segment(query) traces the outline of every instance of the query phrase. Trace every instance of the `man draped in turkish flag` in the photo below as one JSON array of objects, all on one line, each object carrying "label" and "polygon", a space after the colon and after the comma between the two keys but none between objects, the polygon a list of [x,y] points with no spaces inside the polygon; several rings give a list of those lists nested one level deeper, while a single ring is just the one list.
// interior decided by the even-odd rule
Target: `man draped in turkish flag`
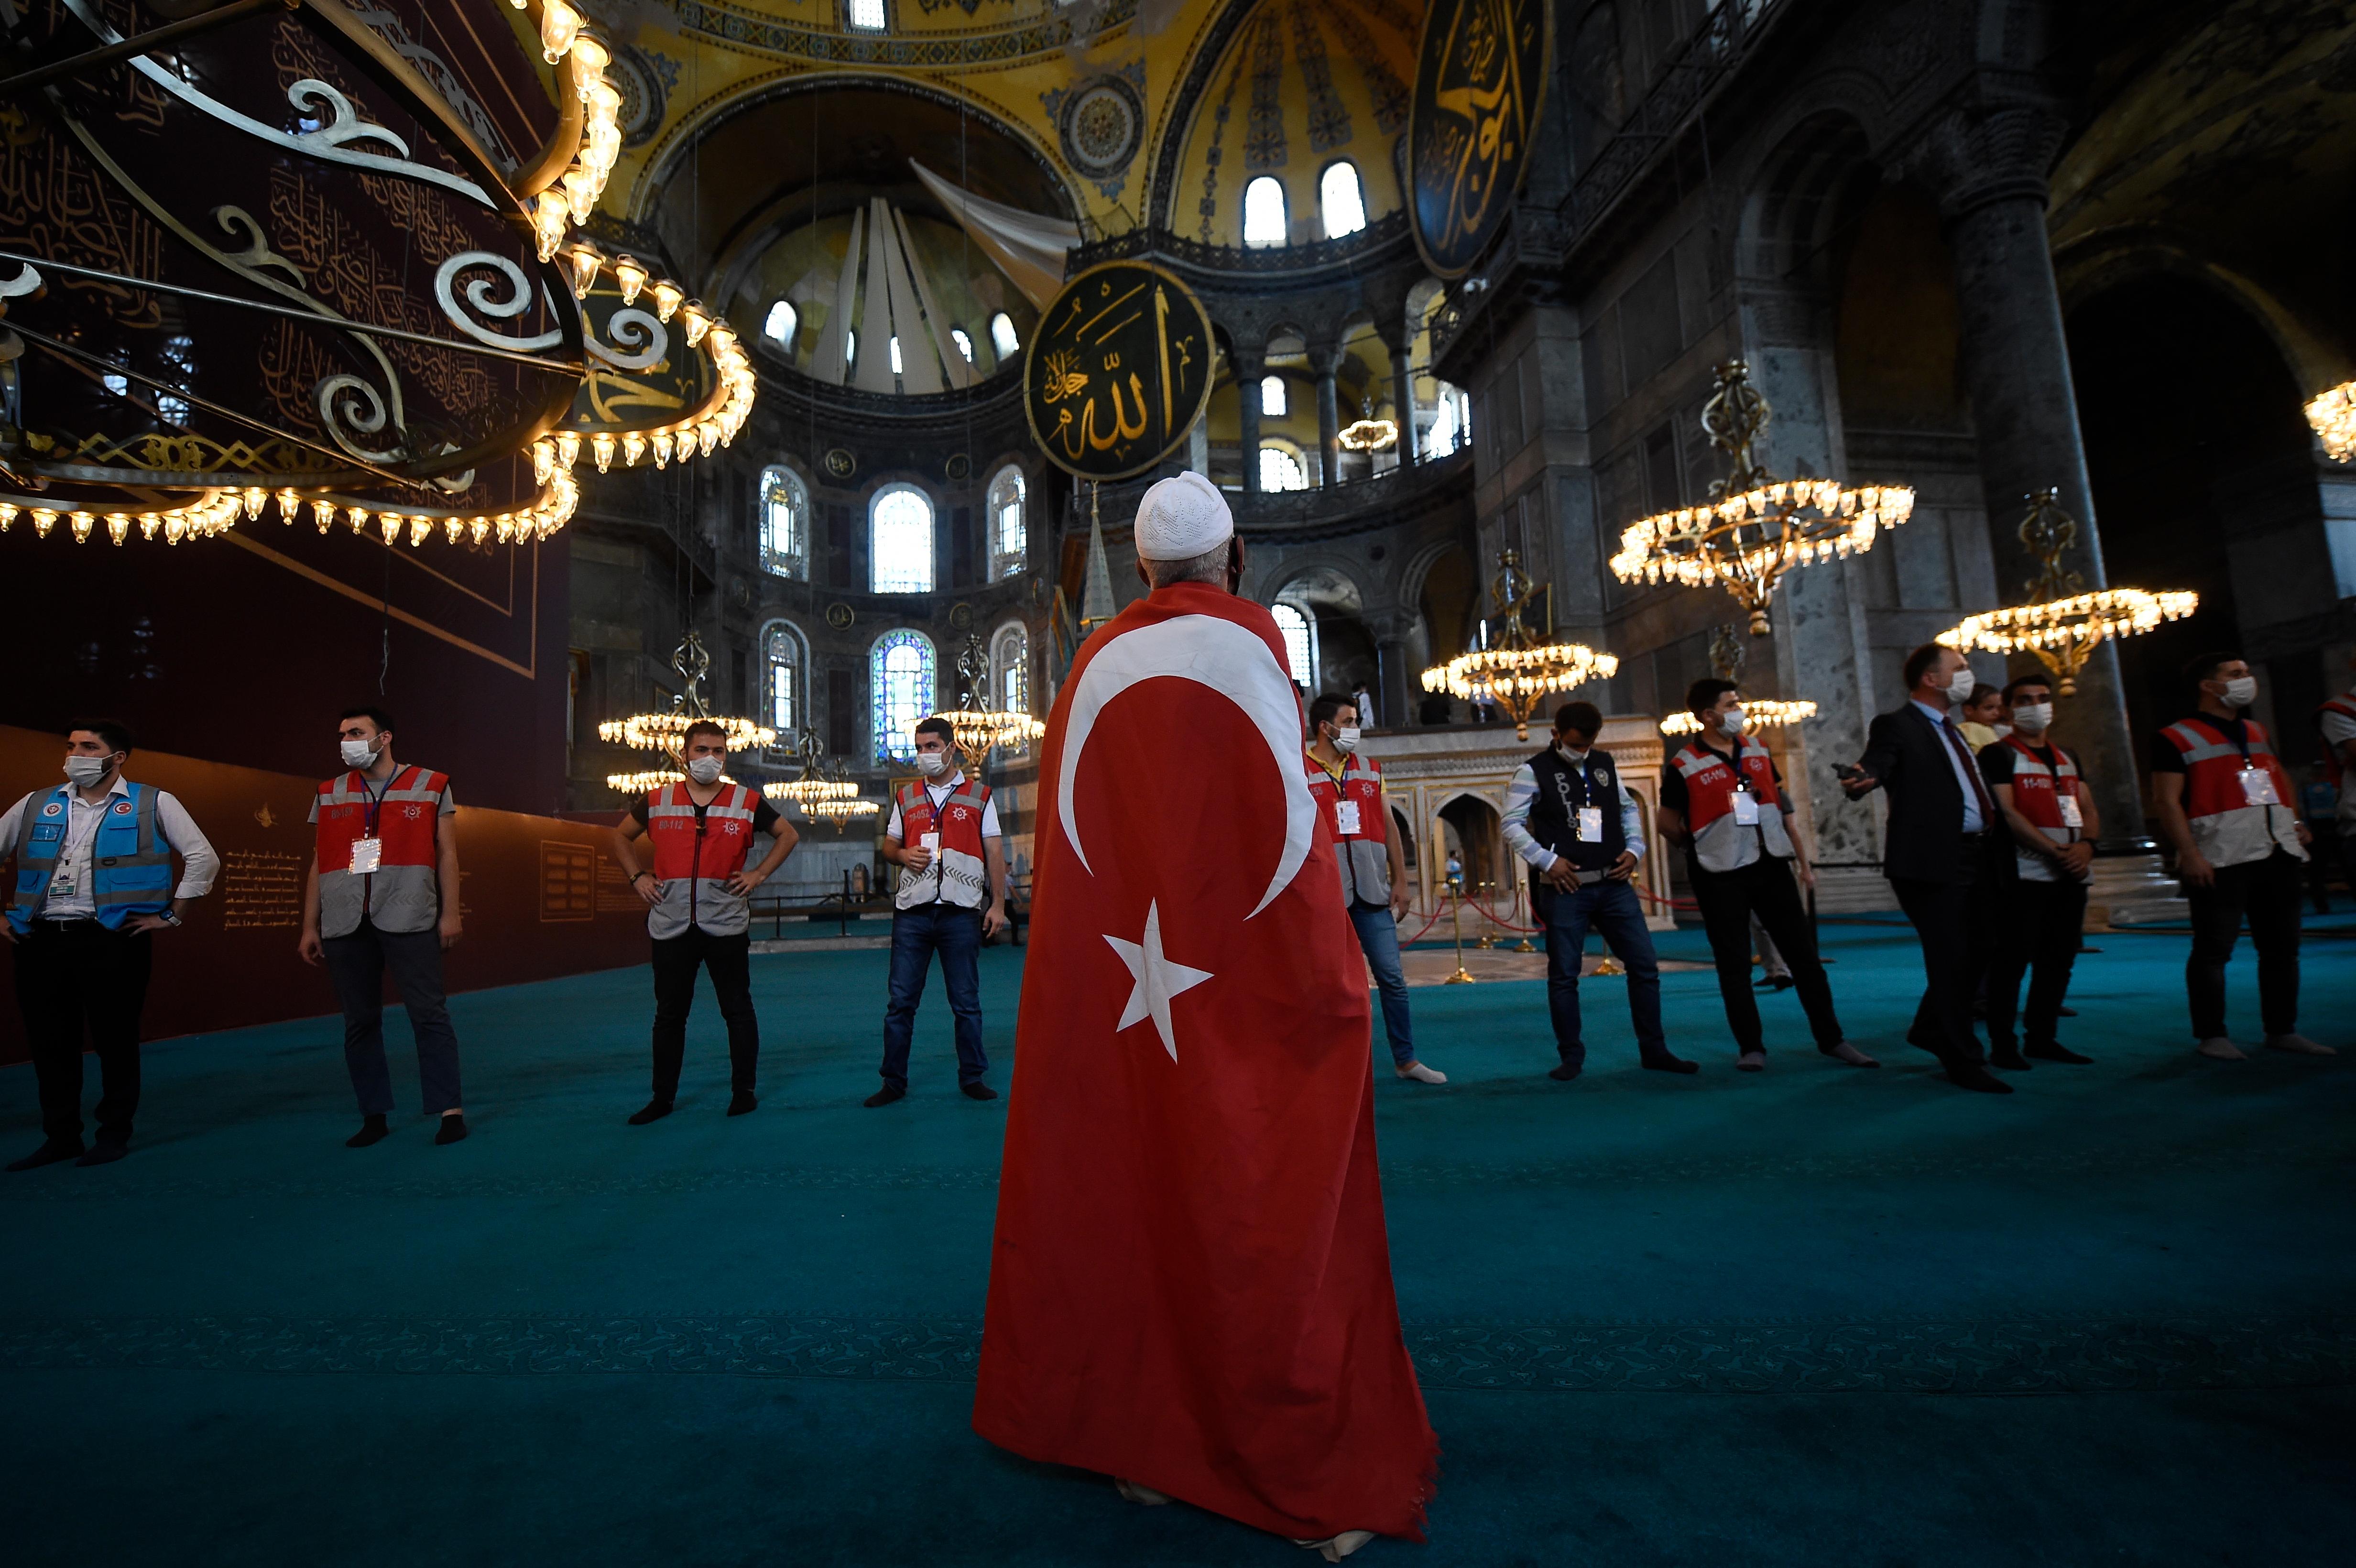
[{"label": "man draped in turkish flag", "polygon": [[1376,1533],[1419,1538],[1438,1452],[1398,1320],[1375,1154],[1366,976],[1342,905],[1331,837],[1299,768],[1301,712],[1273,617],[1231,592],[1243,559],[1223,497],[1191,473],[1153,486],[1141,506],[1135,534],[1151,592],[1088,639],[1054,708],[1043,752],[1032,917],[974,1424],[980,1435],[1026,1457],[1113,1474],[1133,1501],[1178,1499],[1341,1557]]}]

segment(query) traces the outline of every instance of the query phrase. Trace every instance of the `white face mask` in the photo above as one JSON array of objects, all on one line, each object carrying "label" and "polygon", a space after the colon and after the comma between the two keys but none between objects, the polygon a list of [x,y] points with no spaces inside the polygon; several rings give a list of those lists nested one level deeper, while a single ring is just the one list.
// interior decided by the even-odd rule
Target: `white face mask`
[{"label": "white face mask", "polygon": [[946,752],[920,752],[916,754],[916,761],[920,773],[929,779],[938,777],[947,771],[949,765],[949,760]]},{"label": "white face mask", "polygon": [[1744,733],[1748,717],[1740,708],[1737,707],[1719,714],[1719,720],[1722,732],[1730,737],[1739,737]]},{"label": "white face mask", "polygon": [[1558,753],[1565,759],[1575,763],[1583,762],[1587,754],[1587,749],[1576,749],[1567,741],[1558,741],[1556,748]]},{"label": "white face mask", "polygon": [[2052,707],[2050,702],[2016,705],[2012,711],[2012,728],[2029,733],[2041,733],[2049,727],[2052,714]]},{"label": "white face mask", "polygon": [[1338,727],[1333,741],[1334,748],[1346,754],[1355,752],[1359,743],[1361,730],[1357,726]]},{"label": "white face mask", "polygon": [[2246,708],[2254,702],[2257,690],[2257,682],[2254,677],[2244,676],[2225,680],[2224,700],[2231,706],[2237,708]]},{"label": "white face mask", "polygon": [[73,753],[64,760],[64,772],[70,783],[78,788],[91,788],[107,776],[113,764],[112,757],[95,757]]},{"label": "white face mask", "polygon": [[689,777],[699,784],[710,784],[718,781],[723,771],[723,758],[704,754],[688,761],[685,769]]},{"label": "white face mask", "polygon": [[1959,705],[1967,702],[1978,684],[1977,677],[1967,665],[1959,670],[1952,677],[1946,690],[1946,695],[1951,702]]},{"label": "white face mask", "polygon": [[339,752],[342,762],[348,768],[365,769],[376,760],[376,752],[369,741],[343,740],[339,744]]}]

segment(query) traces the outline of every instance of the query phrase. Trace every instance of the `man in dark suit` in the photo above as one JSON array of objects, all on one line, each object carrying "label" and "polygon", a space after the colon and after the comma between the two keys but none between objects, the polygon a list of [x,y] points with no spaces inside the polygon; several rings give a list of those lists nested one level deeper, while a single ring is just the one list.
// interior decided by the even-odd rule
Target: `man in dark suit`
[{"label": "man in dark suit", "polygon": [[1852,800],[1886,787],[1890,800],[1883,859],[1885,873],[1922,946],[1927,986],[1906,1039],[1940,1058],[1951,1082],[1963,1088],[1990,1093],[2011,1093],[2011,1086],[1991,1074],[1970,1019],[1974,992],[1987,956],[1986,922],[1973,919],[1975,904],[1985,905],[2010,868],[2003,818],[1950,711],[1968,699],[1976,681],[1963,653],[1933,643],[1912,651],[1901,667],[1911,700],[1872,721],[1863,759],[1839,772],[1843,787]]}]

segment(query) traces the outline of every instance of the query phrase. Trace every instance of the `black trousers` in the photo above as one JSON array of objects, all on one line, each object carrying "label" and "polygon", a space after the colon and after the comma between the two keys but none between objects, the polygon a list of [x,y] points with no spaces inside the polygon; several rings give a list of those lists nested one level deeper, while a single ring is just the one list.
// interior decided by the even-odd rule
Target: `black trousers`
[{"label": "black trousers", "polygon": [[655,1099],[668,1104],[676,1097],[683,1064],[687,1021],[693,1003],[698,965],[708,970],[728,1032],[733,1092],[750,1093],[755,1088],[759,1046],[757,1019],[750,996],[749,931],[732,936],[715,936],[692,924],[680,936],[652,940],[652,965],[657,1006],[652,1032],[652,1093]]},{"label": "black trousers", "polygon": [[[2016,877],[2002,904],[1986,990],[1988,1037],[1991,1047],[2005,1049],[2022,1042],[2032,1046],[2057,1044],[2058,1021],[2082,939],[2089,885],[2074,880],[2045,881]],[[2027,1005],[2019,1014],[2022,1041],[2015,1042],[2014,1027],[2023,974],[2030,976]]]},{"label": "black trousers", "polygon": [[1979,981],[1990,960],[2002,884],[2011,880],[1996,856],[2010,856],[2009,842],[1997,834],[1957,835],[1957,880],[1948,882],[1890,878],[1900,905],[1915,930],[1922,950],[1926,987],[1906,1040],[1934,1053],[1948,1064],[1983,1064],[1986,1057],[1973,1026],[1972,1010]]},{"label": "black trousers", "polygon": [[61,1141],[80,1140],[85,1036],[99,1058],[102,1093],[95,1109],[98,1142],[124,1146],[130,1139],[141,1089],[140,1021],[151,974],[152,937],[145,932],[109,930],[92,919],[65,922],[34,922],[29,933],[14,944],[14,982],[35,1070],[46,1137]]},{"label": "black trousers", "polygon": [[2217,869],[2212,888],[2186,887],[2194,934],[2185,975],[2194,1036],[2202,1040],[2226,1036],[2225,968],[2245,921],[2258,955],[2258,984],[2263,1029],[2269,1036],[2297,1033],[2303,864],[2278,848],[2265,859]]},{"label": "black trousers", "polygon": [[1789,967],[1794,988],[1819,1048],[1830,1048],[1845,1038],[1790,863],[1763,854],[1750,865],[1727,872],[1712,871],[1688,859],[1688,872],[1716,964],[1719,985],[1730,1027],[1740,1052],[1764,1051],[1762,1022],[1751,980],[1751,920],[1754,913]]},{"label": "black trousers", "polygon": [[391,1114],[394,1100],[382,1029],[384,976],[389,970],[409,1019],[418,1057],[423,1115],[435,1116],[462,1107],[458,1044],[446,1003],[443,951],[436,925],[414,932],[380,932],[365,914],[353,933],[322,940],[323,955],[343,1013],[346,1066],[363,1115]]}]

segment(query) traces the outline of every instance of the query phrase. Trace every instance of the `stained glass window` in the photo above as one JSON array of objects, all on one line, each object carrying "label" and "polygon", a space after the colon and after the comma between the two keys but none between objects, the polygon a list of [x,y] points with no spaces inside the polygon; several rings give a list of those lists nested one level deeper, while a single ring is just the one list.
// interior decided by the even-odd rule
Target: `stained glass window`
[{"label": "stained glass window", "polygon": [[876,592],[930,592],[934,585],[934,514],[932,505],[922,492],[905,485],[879,492],[873,504],[871,514],[871,591]]},{"label": "stained glass window", "polygon": [[1023,472],[1011,464],[993,476],[989,492],[989,511],[993,581],[1019,573],[1026,564],[1027,534],[1025,512],[1026,490]]},{"label": "stained glass window", "polygon": [[934,711],[936,684],[936,657],[933,645],[920,633],[905,628],[886,632],[874,642],[871,655],[871,684],[873,720],[873,753],[877,760],[914,757],[913,728],[916,721]]},{"label": "stained glass window", "polygon": [[807,579],[809,505],[806,491],[798,475],[790,469],[774,465],[763,472],[760,502],[760,522],[763,567],[766,571],[797,580]]},{"label": "stained glass window", "polygon": [[1024,625],[1011,623],[999,630],[994,639],[991,656],[992,674],[999,689],[993,694],[995,706],[1005,711],[1030,713],[1028,636]]},{"label": "stained glass window", "polygon": [[799,691],[802,649],[799,637],[789,623],[771,623],[764,634],[766,721],[780,734],[781,743],[790,744],[789,735],[803,724]]}]

